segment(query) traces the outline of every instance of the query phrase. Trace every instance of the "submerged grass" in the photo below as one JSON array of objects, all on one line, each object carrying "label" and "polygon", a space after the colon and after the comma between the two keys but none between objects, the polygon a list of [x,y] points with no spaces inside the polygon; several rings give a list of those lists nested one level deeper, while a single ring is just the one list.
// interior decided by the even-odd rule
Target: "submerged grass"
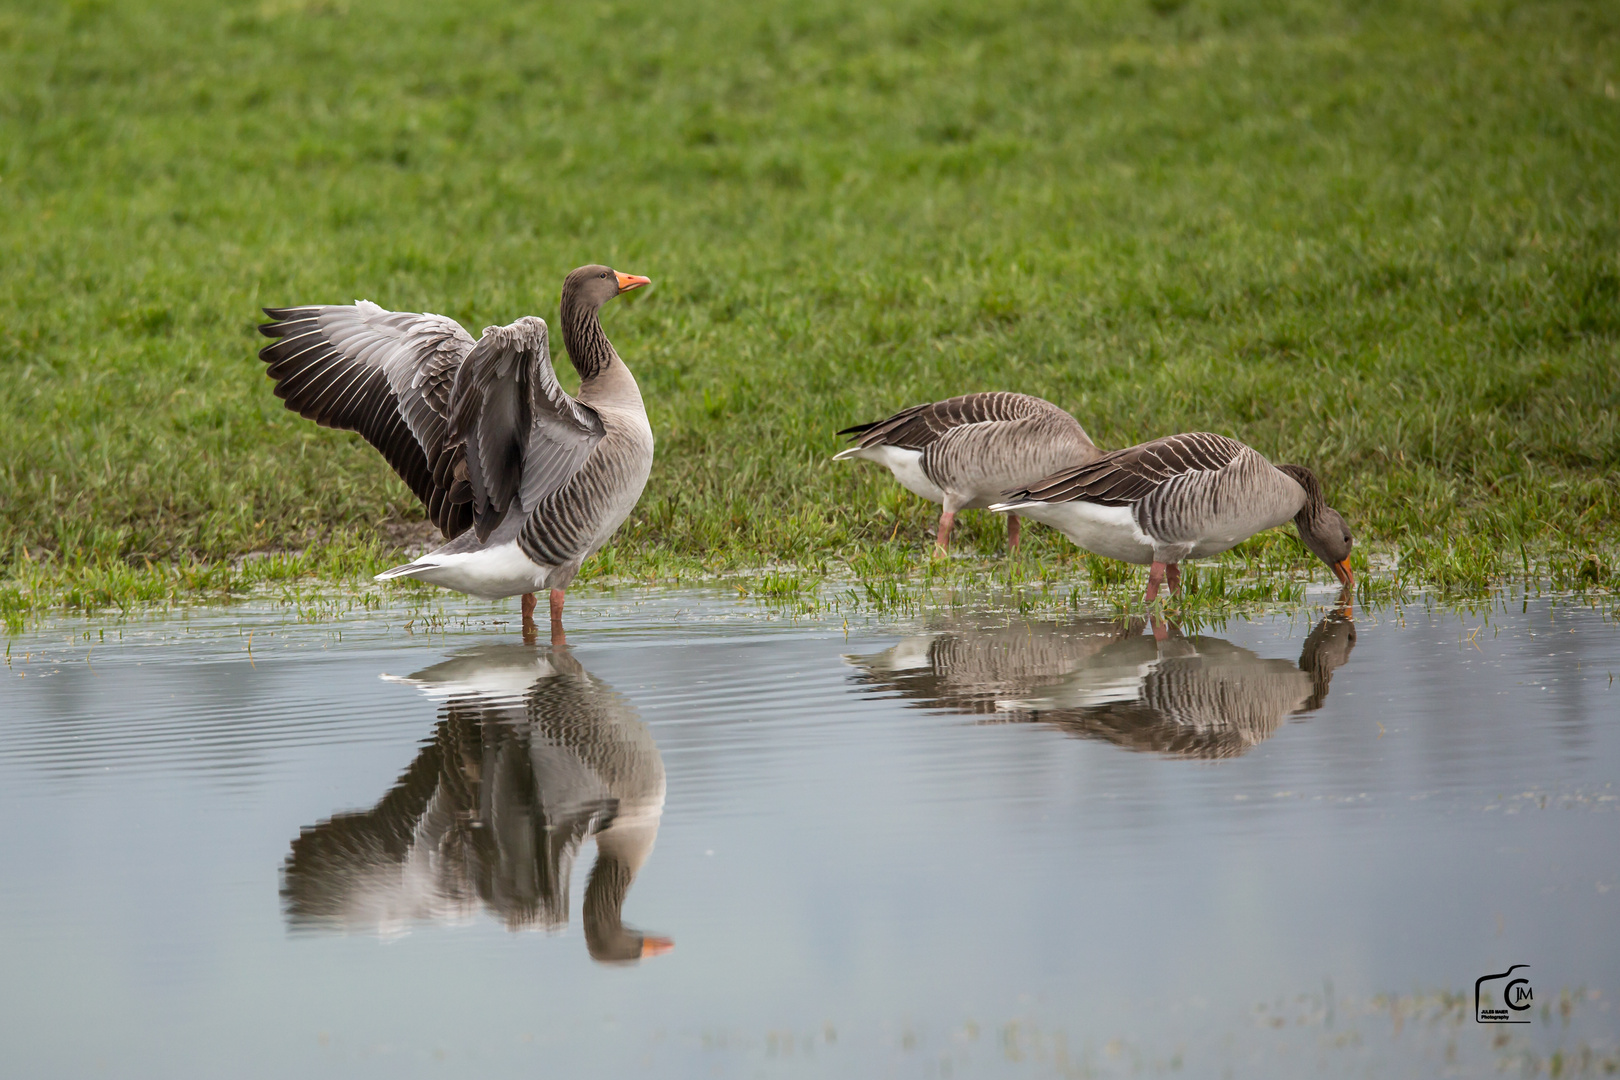
[{"label": "submerged grass", "polygon": [[[933,513],[871,467],[829,466],[836,428],[924,399],[980,389],[1021,388],[1069,407],[1105,447],[1177,430],[1212,428],[1318,470],[1378,566],[1372,589],[1425,586],[1465,595],[1532,573],[1561,588],[1614,589],[1620,541],[1620,92],[1620,8],[1597,0],[1185,0],[970,0],[534,3],[237,2],[76,3],[0,7],[0,616],[9,626],[48,606],[86,609],[354,578],[394,561],[382,528],[420,519],[407,490],[356,436],[319,429],[280,408],[253,357],[258,305],[370,298],[392,308],[442,311],[473,327],[552,310],[564,271],[603,260],[657,281],[605,310],[607,328],[643,383],[660,449],[643,501],[586,580],[665,581],[753,569],[747,588],[792,598],[813,578],[898,597],[918,581],[1021,575],[1041,589],[1126,597],[1141,578],[1032,528],[1026,556],[1004,564],[999,521],[965,514],[958,534],[968,560],[926,560]],[[1294,588],[1308,563],[1296,541],[1277,534],[1197,571],[1193,602],[1260,603]]]}]

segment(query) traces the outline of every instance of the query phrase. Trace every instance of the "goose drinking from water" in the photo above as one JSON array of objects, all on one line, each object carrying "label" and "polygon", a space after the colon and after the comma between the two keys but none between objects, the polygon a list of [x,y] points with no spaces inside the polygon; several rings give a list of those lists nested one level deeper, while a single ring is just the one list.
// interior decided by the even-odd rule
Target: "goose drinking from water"
[{"label": "goose drinking from water", "polygon": [[487,328],[477,342],[456,322],[443,316],[389,311],[363,300],[351,305],[265,308],[272,321],[259,329],[274,341],[259,353],[288,408],[327,427],[357,431],[377,448],[411,488],[448,542],[411,563],[385,571],[378,580],[410,577],[491,600],[521,594],[525,636],[534,634],[535,591],[550,589],[552,644],[565,645],[561,618],[565,591],[584,559],[600,548],[629,515],[644,488],[653,457],[653,438],[637,383],[601,328],[598,311],[610,298],[650,283],[648,279],[594,264],[574,270],[563,282],[560,311],[564,345],[582,381],[577,399],[562,390],[551,364],[547,324],[537,316]]},{"label": "goose drinking from water", "polygon": [[1353,538],[1340,513],[1326,505],[1319,480],[1310,470],[1298,465],[1274,465],[1247,445],[1217,434],[1198,432],[1174,435],[1104,454],[1093,461],[1058,472],[1021,490],[1011,491],[992,510],[1024,515],[1053,526],[1083,548],[1102,556],[1151,567],[1144,601],[1152,602],[1166,581],[1173,592],[1180,588],[1179,561],[1216,555],[1262,531],[1293,521],[1305,546],[1326,563],[1347,589],[1354,584],[1349,559]]},{"label": "goose drinking from water", "polygon": [[[1048,401],[1020,393],[988,391],[914,406],[879,421],[843,429],[838,435],[852,435],[856,444],[835,455],[833,460],[866,459],[888,467],[903,487],[927,500],[943,504],[935,550],[945,552],[956,513],[963,508],[987,508],[1009,490],[1030,484],[1057,471],[1093,460],[1101,454],[1075,417]],[[1016,551],[1019,541],[1019,518],[1010,514],[1008,524],[1009,546]]]}]

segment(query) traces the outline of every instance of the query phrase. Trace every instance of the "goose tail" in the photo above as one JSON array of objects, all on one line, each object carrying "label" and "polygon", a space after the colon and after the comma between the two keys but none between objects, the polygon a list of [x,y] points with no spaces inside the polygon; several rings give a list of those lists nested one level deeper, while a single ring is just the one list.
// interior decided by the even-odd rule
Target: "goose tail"
[{"label": "goose tail", "polygon": [[438,563],[421,560],[388,569],[374,576],[374,580],[379,582],[392,580],[403,577],[416,577],[422,572],[433,568],[439,565]]}]

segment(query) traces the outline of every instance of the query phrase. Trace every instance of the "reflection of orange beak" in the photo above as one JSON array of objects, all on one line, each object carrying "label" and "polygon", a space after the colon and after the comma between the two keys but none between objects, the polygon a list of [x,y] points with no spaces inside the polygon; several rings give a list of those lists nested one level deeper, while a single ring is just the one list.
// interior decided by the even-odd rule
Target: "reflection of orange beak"
[{"label": "reflection of orange beak", "polygon": [[651,284],[650,279],[646,277],[616,272],[618,286],[620,294],[643,286]]},{"label": "reflection of orange beak", "polygon": [[[648,936],[643,939],[641,950],[641,957],[646,958],[663,954],[671,951],[675,947],[672,939],[662,937]],[[647,279],[640,279],[643,284]]]},{"label": "reflection of orange beak", "polygon": [[1331,564],[1332,569],[1342,585],[1348,588],[1353,587],[1354,577],[1348,557],[1338,563]]}]

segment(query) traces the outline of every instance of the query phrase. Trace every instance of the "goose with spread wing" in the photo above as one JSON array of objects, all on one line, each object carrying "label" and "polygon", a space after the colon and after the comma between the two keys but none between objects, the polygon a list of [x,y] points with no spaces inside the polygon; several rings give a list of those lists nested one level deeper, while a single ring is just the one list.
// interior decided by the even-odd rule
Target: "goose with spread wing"
[{"label": "goose with spread wing", "polygon": [[1050,525],[1090,552],[1151,568],[1144,600],[1153,602],[1162,583],[1179,590],[1179,561],[1218,555],[1259,532],[1293,521],[1305,546],[1326,563],[1347,589],[1354,584],[1349,559],[1353,538],[1342,516],[1326,504],[1318,477],[1300,465],[1275,465],[1244,443],[1217,434],[1198,432],[1170,436],[1108,453],[1090,462],[1054,474],[1022,490],[1010,491],[992,510],[1021,514]]},{"label": "goose with spread wing", "polygon": [[[888,467],[902,486],[929,501],[943,504],[936,540],[936,551],[944,553],[957,511],[966,508],[985,508],[1000,500],[1005,491],[1030,484],[1056,471],[1092,460],[1101,454],[1074,416],[1039,397],[1010,392],[985,392],[910,407],[883,420],[844,429],[837,434],[851,436],[856,444],[835,455],[833,460],[866,459]],[[1019,520],[1015,513],[1008,520],[1009,547],[1018,548]]]},{"label": "goose with spread wing", "polygon": [[287,407],[324,426],[356,431],[374,445],[411,488],[448,542],[414,561],[379,574],[377,580],[410,577],[491,600],[521,594],[525,636],[534,634],[535,592],[550,589],[552,643],[565,644],[561,618],[565,591],[584,559],[600,548],[629,515],[643,490],[653,459],[653,438],[638,385],[600,326],[599,308],[616,295],[651,283],[649,279],[591,264],[570,272],[562,286],[560,312],[564,345],[582,381],[577,399],[562,390],[551,364],[547,324],[537,316],[487,328],[477,342],[455,321],[440,315],[388,311],[372,303],[264,309],[273,321],[259,327],[274,342],[259,352]]}]

